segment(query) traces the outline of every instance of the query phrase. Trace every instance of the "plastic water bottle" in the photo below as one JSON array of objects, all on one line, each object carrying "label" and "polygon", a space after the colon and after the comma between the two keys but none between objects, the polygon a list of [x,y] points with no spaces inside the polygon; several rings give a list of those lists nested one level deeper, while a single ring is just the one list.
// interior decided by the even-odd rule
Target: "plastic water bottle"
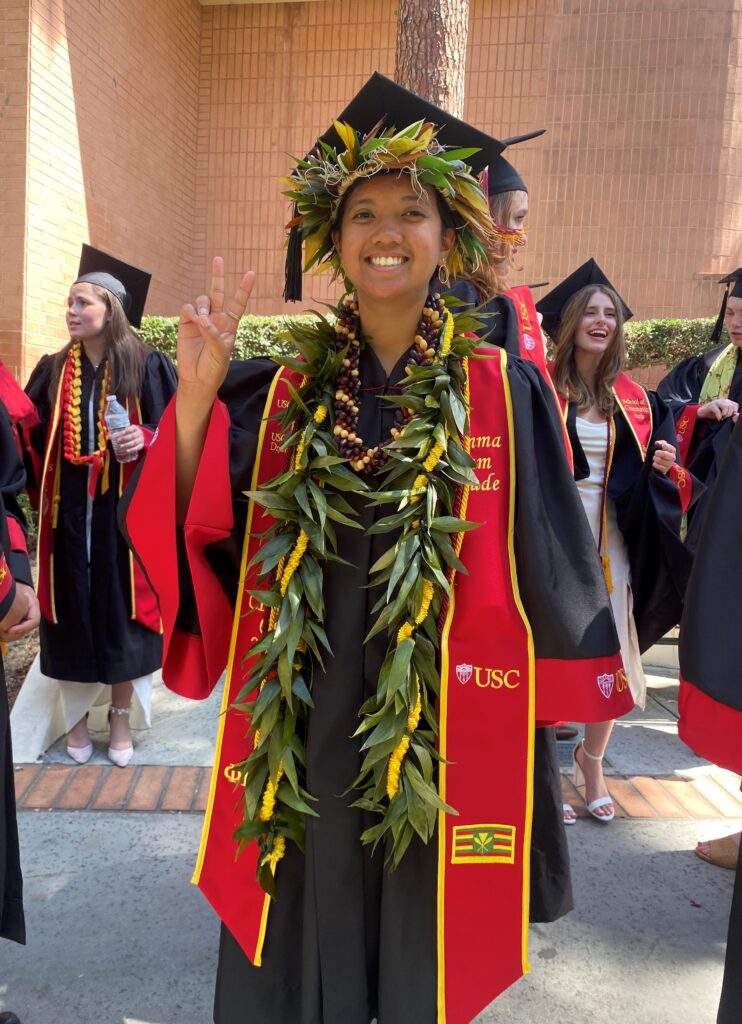
[{"label": "plastic water bottle", "polygon": [[117,452],[116,434],[131,425],[127,411],[117,400],[117,396],[112,394],[107,396],[104,417],[108,430],[115,457],[120,463],[132,461],[138,457],[136,453],[122,456]]}]

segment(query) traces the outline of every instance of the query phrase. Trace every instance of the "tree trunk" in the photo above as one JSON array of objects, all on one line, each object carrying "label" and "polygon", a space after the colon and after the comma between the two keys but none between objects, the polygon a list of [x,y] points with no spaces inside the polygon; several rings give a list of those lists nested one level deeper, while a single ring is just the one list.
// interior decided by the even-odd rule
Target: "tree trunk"
[{"label": "tree trunk", "polygon": [[459,118],[463,117],[464,89],[469,13],[469,0],[399,0],[395,78],[398,83]]}]

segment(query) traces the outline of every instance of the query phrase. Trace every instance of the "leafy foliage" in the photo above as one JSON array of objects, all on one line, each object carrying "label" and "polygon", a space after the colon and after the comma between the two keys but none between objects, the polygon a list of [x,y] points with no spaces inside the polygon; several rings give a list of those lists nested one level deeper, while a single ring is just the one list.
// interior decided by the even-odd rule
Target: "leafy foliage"
[{"label": "leafy foliage", "polygon": [[[293,316],[259,316],[248,314],[243,316],[238,326],[236,340],[232,358],[237,359],[247,359],[259,356],[275,357],[296,354],[296,349],[292,342],[286,339],[291,323],[311,323],[313,318],[309,315]],[[148,316],[143,318],[141,327],[138,332],[144,341],[154,348],[167,354],[171,359],[176,360],[178,317],[169,317]]]},{"label": "leafy foliage", "polygon": [[312,670],[330,651],[324,627],[323,565],[338,558],[334,523],[358,526],[353,500],[391,506],[392,512],[377,520],[371,531],[391,535],[390,545],[371,571],[372,583],[385,588],[372,613],[377,616],[367,639],[382,631],[389,640],[375,695],[360,709],[363,763],[355,785],[362,792],[355,805],[379,816],[380,821],[362,835],[363,842],[388,844],[390,867],[396,867],[415,833],[428,842],[440,811],[452,811],[438,797],[435,768],[438,727],[436,701],[440,689],[437,622],[455,570],[465,571],[456,554],[458,534],[475,526],[456,516],[459,488],[475,483],[474,464],[462,442],[469,427],[466,400],[466,362],[477,342],[471,335],[480,324],[471,316],[456,316],[450,350],[430,367],[409,366],[404,394],[387,398],[409,407],[414,415],[389,449],[390,459],[369,484],[338,455],[333,418],[335,379],[352,341],[339,345],[331,321],[317,313],[311,324],[292,322],[288,330],[303,359],[280,357],[279,362],[304,376],[281,418],[286,448],[292,451],[291,468],[249,496],[275,518],[254,560],[261,588],[253,593],[270,609],[268,628],[247,655],[255,659],[235,705],[251,716],[252,751],[236,768],[244,780],[244,821],[235,835],[242,844],[256,840],[260,847],[258,877],[265,890],[272,893],[275,863],[289,838],[303,848],[304,815],[314,814],[311,795],[304,787],[304,726],[312,701]]}]

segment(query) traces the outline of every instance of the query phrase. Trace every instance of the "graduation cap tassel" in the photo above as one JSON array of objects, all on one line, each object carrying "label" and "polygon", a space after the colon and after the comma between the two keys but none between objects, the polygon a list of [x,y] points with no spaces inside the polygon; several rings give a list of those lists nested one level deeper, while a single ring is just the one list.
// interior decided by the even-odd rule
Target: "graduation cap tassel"
[{"label": "graduation cap tassel", "polygon": [[718,342],[721,336],[724,324],[727,302],[730,290],[730,286],[728,283],[722,300],[719,314],[712,333],[710,340],[714,344]]},{"label": "graduation cap tassel", "polygon": [[291,225],[288,237],[285,264],[285,284],[283,296],[285,301],[295,302],[301,300],[302,296],[302,235],[299,220],[298,208],[294,205]]}]

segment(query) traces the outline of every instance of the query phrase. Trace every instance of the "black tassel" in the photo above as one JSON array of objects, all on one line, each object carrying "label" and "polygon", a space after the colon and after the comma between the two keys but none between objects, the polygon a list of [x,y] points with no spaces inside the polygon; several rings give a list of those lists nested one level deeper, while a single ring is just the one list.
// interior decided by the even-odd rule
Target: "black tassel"
[{"label": "black tassel", "polygon": [[719,314],[710,339],[712,343],[717,343],[721,336],[724,325],[725,314],[730,290],[730,286],[728,283],[723,298]]},{"label": "black tassel", "polygon": [[302,237],[300,225],[296,221],[298,217],[298,210],[295,204],[293,209],[292,224],[288,236],[285,263],[285,284],[283,296],[285,301],[296,302],[302,299]]}]

